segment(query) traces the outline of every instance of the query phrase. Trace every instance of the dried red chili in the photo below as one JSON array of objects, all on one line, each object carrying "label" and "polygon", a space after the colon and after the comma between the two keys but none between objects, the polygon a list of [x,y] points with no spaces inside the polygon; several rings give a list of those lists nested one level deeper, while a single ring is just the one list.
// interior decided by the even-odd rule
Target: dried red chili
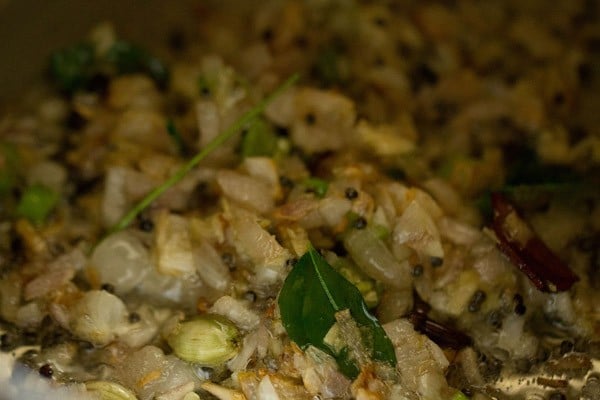
[{"label": "dried red chili", "polygon": [[580,279],[559,258],[554,252],[548,248],[527,223],[519,214],[516,209],[503,194],[497,192],[492,194],[493,219],[492,227],[498,239],[498,247],[532,282],[540,290],[546,292],[568,291],[574,283]]}]

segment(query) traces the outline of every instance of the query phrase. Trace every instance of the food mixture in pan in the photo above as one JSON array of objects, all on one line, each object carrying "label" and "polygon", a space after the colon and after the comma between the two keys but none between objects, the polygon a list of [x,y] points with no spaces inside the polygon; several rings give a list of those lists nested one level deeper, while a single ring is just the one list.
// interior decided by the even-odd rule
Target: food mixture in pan
[{"label": "food mixture in pan", "polygon": [[224,9],[201,2],[189,11],[197,15],[197,26],[176,27],[155,52],[124,39],[110,23],[99,24],[90,34],[51,54],[47,82],[24,93],[17,102],[2,105],[0,126],[0,392],[11,399],[26,388],[47,399],[54,392],[83,399],[239,400],[310,399],[600,399],[600,184],[600,89],[598,4],[593,1],[397,1],[310,0],[250,2]]}]

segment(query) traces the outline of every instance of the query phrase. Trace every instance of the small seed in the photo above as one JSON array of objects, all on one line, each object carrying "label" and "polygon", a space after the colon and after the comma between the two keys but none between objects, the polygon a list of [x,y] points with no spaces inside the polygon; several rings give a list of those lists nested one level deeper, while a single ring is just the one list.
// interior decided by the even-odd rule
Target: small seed
[{"label": "small seed", "polygon": [[249,291],[245,293],[244,296],[245,299],[250,302],[255,302],[257,298],[257,297],[256,293],[252,291]]},{"label": "small seed", "polygon": [[421,276],[423,273],[424,269],[423,265],[419,264],[418,264],[414,266],[412,270],[412,275],[415,277]]},{"label": "small seed", "polygon": [[491,325],[495,328],[500,329],[502,326],[502,317],[499,311],[492,311],[488,316],[488,320]]},{"label": "small seed", "polygon": [[229,269],[234,269],[235,267],[235,260],[233,254],[229,253],[230,252],[226,252],[221,255],[222,260]]},{"label": "small seed", "polygon": [[485,292],[481,290],[477,290],[473,295],[469,303],[468,308],[469,312],[474,313],[479,311],[481,307],[481,304],[485,301],[486,297],[487,297]]},{"label": "small seed", "polygon": [[154,225],[153,221],[147,218],[142,218],[139,223],[139,229],[145,232],[150,232],[154,229]]},{"label": "small seed", "polygon": [[568,340],[563,340],[560,345],[560,352],[561,354],[565,354],[570,352],[573,350],[574,346],[573,342],[572,342]]},{"label": "small seed", "polygon": [[367,224],[367,222],[365,218],[363,217],[358,217],[354,222],[353,226],[357,229],[362,229],[366,228]]},{"label": "small seed", "polygon": [[52,366],[49,364],[43,364],[39,369],[39,374],[44,377],[49,378],[50,378],[53,376],[54,372]]},{"label": "small seed", "polygon": [[518,315],[523,315],[525,314],[527,309],[524,303],[523,297],[519,294],[515,294],[513,298],[513,299],[515,303],[514,312]]},{"label": "small seed", "polygon": [[430,259],[431,266],[436,268],[442,266],[444,261],[443,258],[434,256],[433,255]]},{"label": "small seed", "polygon": [[359,194],[357,190],[355,188],[351,187],[347,187],[345,190],[345,197],[350,200],[356,199],[357,198]]}]

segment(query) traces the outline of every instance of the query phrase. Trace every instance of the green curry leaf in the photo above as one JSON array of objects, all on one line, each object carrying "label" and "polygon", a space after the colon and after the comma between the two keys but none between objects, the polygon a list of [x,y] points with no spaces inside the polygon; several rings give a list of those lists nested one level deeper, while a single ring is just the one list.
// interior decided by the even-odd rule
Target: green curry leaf
[{"label": "green curry leaf", "polygon": [[347,349],[336,354],[323,340],[336,321],[335,316],[337,312],[348,309],[363,334],[365,347],[369,350],[372,360],[381,361],[396,366],[396,359],[393,346],[377,319],[370,314],[358,289],[330,266],[327,261],[313,247],[301,257],[287,277],[279,295],[279,305],[283,324],[290,338],[300,346],[304,348],[310,344],[334,356],[343,372],[351,378],[357,375],[359,368],[347,354]]}]

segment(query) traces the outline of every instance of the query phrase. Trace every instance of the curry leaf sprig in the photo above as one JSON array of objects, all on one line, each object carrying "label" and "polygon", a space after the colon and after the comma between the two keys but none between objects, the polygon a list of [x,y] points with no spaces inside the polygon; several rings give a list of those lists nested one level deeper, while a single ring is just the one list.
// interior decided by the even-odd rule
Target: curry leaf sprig
[{"label": "curry leaf sprig", "polygon": [[250,110],[245,113],[226,129],[220,133],[213,139],[191,159],[186,163],[168,179],[149,193],[140,201],[112,227],[111,231],[115,232],[126,228],[137,216],[142,211],[167,190],[179,182],[208,155],[232,137],[240,133],[243,129],[254,121],[259,115],[263,113],[267,106],[299,79],[299,75],[294,74],[282,84]]},{"label": "curry leaf sprig", "polygon": [[370,314],[359,290],[330,266],[327,261],[312,247],[298,261],[288,275],[279,294],[279,304],[282,322],[291,340],[303,348],[312,345],[332,355],[336,360],[341,371],[352,379],[358,375],[361,366],[350,356],[347,346],[339,351],[328,345],[326,337],[336,322],[336,314],[347,309],[358,326],[370,360],[384,362],[395,368],[397,362],[393,345],[376,318]]}]

